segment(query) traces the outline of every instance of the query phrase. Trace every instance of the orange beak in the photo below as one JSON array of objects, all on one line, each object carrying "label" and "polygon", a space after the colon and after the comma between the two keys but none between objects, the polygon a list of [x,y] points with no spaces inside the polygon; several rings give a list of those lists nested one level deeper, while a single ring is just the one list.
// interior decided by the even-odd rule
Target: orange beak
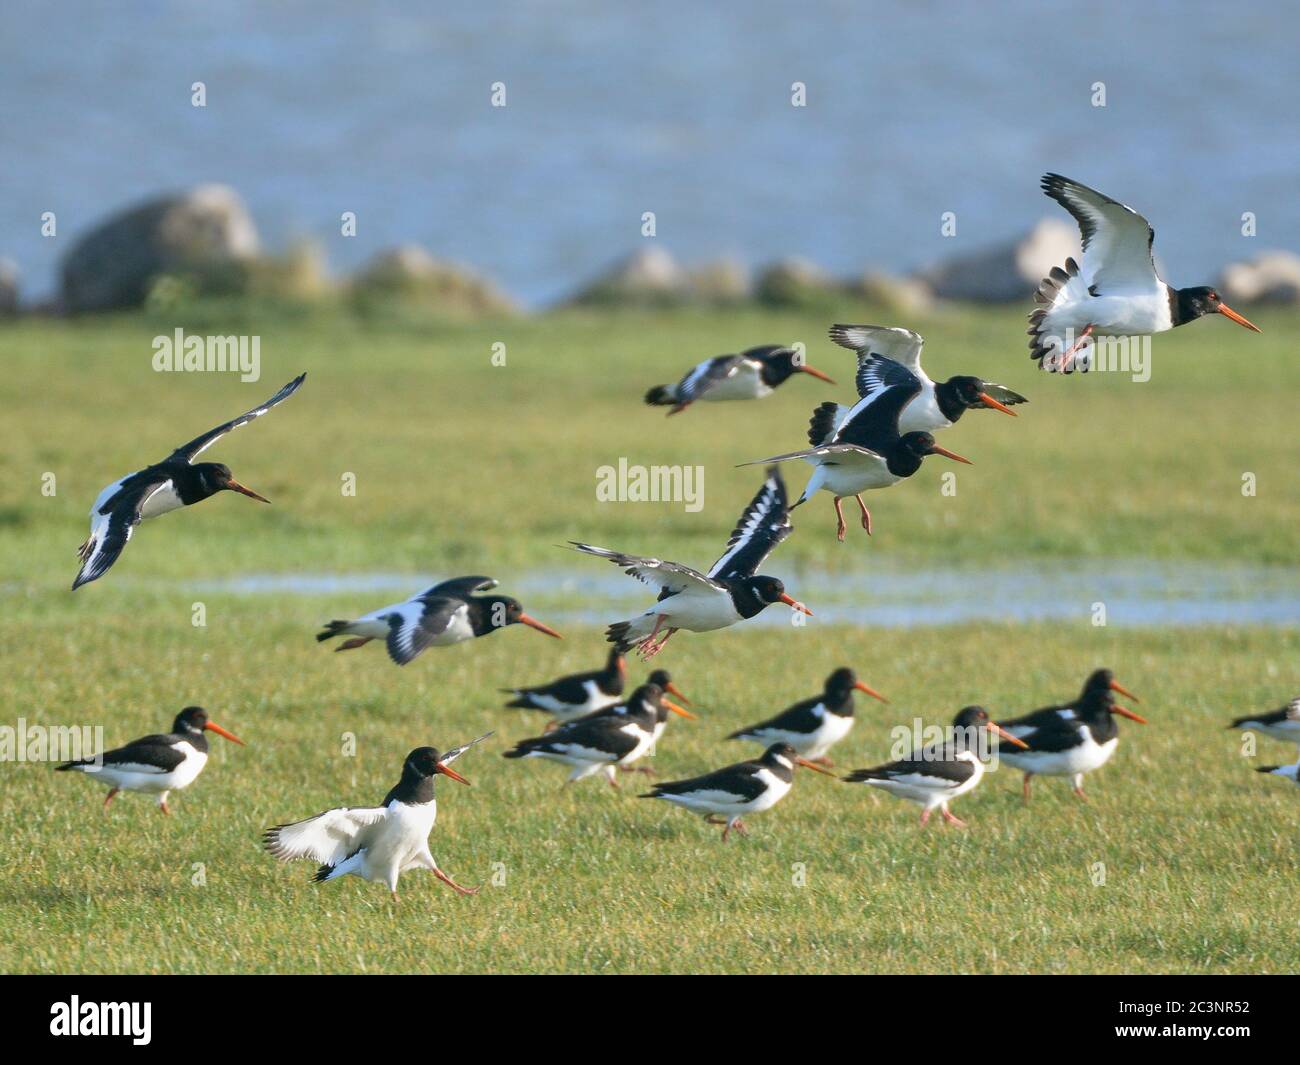
[{"label": "orange beak", "polygon": [[825,768],[802,758],[797,757],[793,760],[802,767],[808,768],[824,775],[835,777],[836,774]]},{"label": "orange beak", "polygon": [[1117,682],[1112,680],[1109,685],[1111,690],[1115,691],[1131,699],[1136,702],[1141,702],[1141,699],[1126,689]]},{"label": "orange beak", "polygon": [[435,773],[440,773],[449,777],[454,780],[467,786],[470,786],[470,782],[448,766],[442,763],[437,763],[435,767]]},{"label": "orange beak", "polygon": [[690,705],[690,701],[671,680],[666,684],[666,691],[674,695],[683,702]]},{"label": "orange beak", "polygon": [[271,501],[236,481],[232,479],[226,483],[225,487],[230,490],[238,492],[256,500],[269,504]]},{"label": "orange beak", "polygon": [[1240,325],[1256,332],[1263,332],[1259,328],[1244,317],[1224,304],[1220,304],[1218,308],[1218,312]]},{"label": "orange beak", "polygon": [[802,372],[813,376],[818,379],[830,384],[835,384],[834,380],[824,373],[810,366],[804,365],[799,368]]},{"label": "orange beak", "polygon": [[697,716],[681,707],[665,699],[662,704],[672,712],[687,719],[693,720],[697,720]]},{"label": "orange beak", "polygon": [[240,745],[245,745],[244,742],[228,731],[210,721],[205,726],[205,730],[212,731],[225,738]]},{"label": "orange beak", "polygon": [[987,728],[1001,738],[1023,749],[1028,749],[1029,745],[1016,737],[1012,735],[994,722],[989,722]]},{"label": "orange beak", "polygon": [[1117,713],[1124,717],[1144,725],[1148,723],[1144,718],[1130,710],[1115,703],[1112,707],[1113,712]]},{"label": "orange beak", "polygon": [[621,654],[617,660],[617,667],[620,677],[626,677],[627,673],[627,667],[626,660]]},{"label": "orange beak", "polygon": [[855,688],[885,703],[890,702],[887,698],[861,681],[857,681],[854,685]]},{"label": "orange beak", "polygon": [[813,612],[801,603],[798,602],[787,594],[780,595],[780,601],[788,606],[809,616],[813,616]]},{"label": "orange beak", "polygon": [[973,464],[971,461],[938,445],[934,445],[932,451],[935,454],[941,455],[955,461],[965,464]]},{"label": "orange beak", "polygon": [[977,397],[984,406],[998,410],[1008,415],[1015,417],[1017,416],[1016,412],[992,397],[986,393],[980,392]]},{"label": "orange beak", "polygon": [[519,622],[535,629],[545,634],[558,639],[564,638],[559,633],[537,620],[526,614],[520,613],[518,620]]}]

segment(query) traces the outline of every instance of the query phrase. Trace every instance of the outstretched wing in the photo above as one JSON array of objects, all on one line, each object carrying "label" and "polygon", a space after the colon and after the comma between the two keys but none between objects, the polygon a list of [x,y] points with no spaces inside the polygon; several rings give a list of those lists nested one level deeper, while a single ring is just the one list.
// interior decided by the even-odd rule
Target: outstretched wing
[{"label": "outstretched wing", "polygon": [[467,752],[475,745],[484,741],[495,734],[493,730],[464,744],[454,747],[443,753],[440,762],[445,765],[449,764]]},{"label": "outstretched wing", "polygon": [[884,461],[883,456],[874,450],[855,444],[837,443],[825,445],[738,464],[738,466],[745,466],[776,463],[798,459],[810,461],[827,459],[837,456],[850,460],[859,459],[864,461],[870,459]]},{"label": "outstretched wing", "polygon": [[450,579],[434,585],[413,597],[413,599],[422,599],[440,596],[459,598],[465,598],[473,593],[487,591],[497,586],[499,582],[493,578],[485,576],[466,576]]},{"label": "outstretched wing", "polygon": [[1028,402],[1027,398],[1009,388],[993,382],[985,381],[983,391],[992,398],[1005,405],[1010,406]]},{"label": "outstretched wing", "polygon": [[738,578],[752,576],[774,548],[792,532],[785,484],[776,465],[768,466],[764,483],[742,514],[728,541],[727,549],[709,571],[708,577],[716,579]]},{"label": "outstretched wing", "polygon": [[72,585],[72,591],[99,578],[113,565],[132,536],[134,528],[140,522],[142,508],[151,496],[170,482],[166,476],[148,476],[132,475],[141,477],[137,482],[128,477],[113,495],[104,502],[103,506],[93,512],[90,534],[80,550],[82,565]]},{"label": "outstretched wing", "polygon": [[829,337],[836,344],[858,352],[860,359],[880,356],[894,360],[920,375],[920,359],[924,341],[919,333],[900,327],[886,327],[871,325],[837,324],[830,328]]},{"label": "outstretched wing", "polygon": [[306,378],[304,372],[287,384],[267,401],[240,416],[205,433],[176,449],[169,458],[193,462],[196,457],[222,437],[237,428],[261,416],[296,392]]},{"label": "outstretched wing", "polygon": [[714,591],[724,590],[723,586],[698,571],[684,565],[652,558],[628,555],[599,547],[571,541],[571,545],[577,550],[606,559],[624,568],[625,572],[646,584],[660,590],[660,598],[681,592],[692,587]]},{"label": "outstretched wing", "polygon": [[367,830],[385,820],[387,812],[383,807],[368,808],[340,808],[327,811],[298,822],[275,826],[265,831],[262,844],[275,858],[284,861],[306,858],[323,865],[336,865],[366,844]]},{"label": "outstretched wing", "polygon": [[730,354],[715,357],[701,363],[680,380],[676,390],[676,400],[678,407],[682,407],[701,398],[705,393],[738,372],[744,361],[744,357],[740,355]]},{"label": "outstretched wing", "polygon": [[1153,229],[1145,218],[1125,205],[1089,187],[1055,173],[1047,173],[1040,181],[1045,194],[1059,203],[1074,217],[1081,231],[1084,277],[1094,295],[1153,291],[1160,283],[1152,257]]},{"label": "outstretched wing", "polygon": [[398,665],[407,664],[434,643],[436,639],[446,631],[458,614],[467,610],[466,599],[457,597],[428,596],[402,604],[386,617],[390,628],[385,644],[391,659]]}]

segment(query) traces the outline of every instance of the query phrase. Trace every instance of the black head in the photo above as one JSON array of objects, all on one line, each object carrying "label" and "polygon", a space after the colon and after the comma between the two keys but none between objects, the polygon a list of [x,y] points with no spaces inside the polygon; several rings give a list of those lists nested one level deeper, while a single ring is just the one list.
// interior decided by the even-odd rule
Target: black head
[{"label": "black head", "polygon": [[423,780],[431,778],[437,774],[443,774],[463,784],[470,783],[442,762],[442,754],[434,747],[421,747],[413,750],[408,754],[403,766],[403,779]]},{"label": "black head", "polygon": [[784,601],[785,589],[783,582],[779,579],[768,576],[756,576],[749,578],[746,582],[750,589],[764,606],[770,605]]},{"label": "black head", "polygon": [[985,391],[984,381],[976,377],[965,375],[951,377],[948,382],[954,394],[964,407],[968,409],[984,405],[981,396]]},{"label": "black head", "polygon": [[765,384],[774,387],[782,383],[796,373],[806,373],[829,383],[835,383],[827,375],[807,365],[805,357],[794,349],[785,347],[751,349],[744,353],[746,357],[755,359],[763,365],[760,374]]},{"label": "black head", "polygon": [[647,683],[657,685],[666,693],[670,694],[680,701],[689,705],[690,701],[672,680],[668,670],[658,669],[651,673],[647,679]]},{"label": "black head", "polygon": [[511,597],[496,595],[483,595],[470,600],[480,619],[479,632],[486,632],[512,624],[523,624],[555,638],[563,638],[557,632],[525,613],[519,601]]},{"label": "black head", "polygon": [[1077,708],[1083,715],[1096,714],[1117,713],[1132,720],[1145,724],[1145,719],[1131,711],[1117,704],[1114,697],[1117,693],[1137,702],[1141,701],[1135,694],[1128,690],[1116,680],[1111,670],[1103,668],[1093,672],[1088,678],[1081,693]]},{"label": "black head", "polygon": [[193,737],[201,737],[205,731],[210,731],[243,746],[243,741],[212,721],[204,709],[197,706],[191,706],[183,709],[176,717],[173,724],[173,733]]},{"label": "black head", "polygon": [[653,682],[647,682],[635,690],[627,702],[630,712],[649,714],[657,722],[665,721],[670,712],[689,719],[694,719],[694,715],[690,713],[666,698],[665,687]]},{"label": "black head", "polygon": [[855,672],[847,667],[842,667],[835,670],[826,680],[824,689],[827,694],[847,695],[857,685],[857,678]]},{"label": "black head", "polygon": [[777,743],[769,746],[759,760],[765,764],[782,766],[788,770],[792,770],[798,758],[797,752],[794,747],[786,743]]},{"label": "black head", "polygon": [[990,753],[991,743],[991,735],[998,735],[1003,742],[1022,749],[1027,746],[1024,742],[1011,735],[994,722],[986,709],[978,705],[964,707],[954,718],[953,727],[953,745],[957,751],[970,750],[976,752],[979,757],[984,758]]},{"label": "black head", "polygon": [[1202,286],[1176,290],[1176,299],[1174,309],[1175,325],[1182,324],[1213,313],[1221,314],[1240,325],[1257,332],[1261,332],[1257,326],[1224,304],[1217,290],[1211,287]]},{"label": "black head", "polygon": [[194,463],[192,469],[207,496],[223,490],[234,491],[265,503],[271,501],[234,480],[230,470],[224,463]]}]

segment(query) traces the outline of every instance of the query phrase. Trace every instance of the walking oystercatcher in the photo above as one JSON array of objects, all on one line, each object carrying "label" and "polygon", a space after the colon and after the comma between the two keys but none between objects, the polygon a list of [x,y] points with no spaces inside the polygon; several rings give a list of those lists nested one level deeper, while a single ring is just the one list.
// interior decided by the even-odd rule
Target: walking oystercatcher
[{"label": "walking oystercatcher", "polygon": [[1275,739],[1295,744],[1300,751],[1300,698],[1296,698],[1286,705],[1276,710],[1257,715],[1252,715],[1235,719],[1227,728],[1249,731],[1256,731]]},{"label": "walking oystercatcher", "polygon": [[949,804],[953,799],[974,789],[981,780],[986,768],[984,759],[988,752],[984,737],[988,731],[1024,749],[1027,745],[993,722],[984,707],[970,706],[960,711],[954,720],[952,734],[943,742],[930,745],[902,759],[872,768],[856,770],[843,778],[846,782],[867,784],[922,806],[921,825],[926,825],[934,809],[939,808],[945,823],[965,827],[966,823],[950,813]]},{"label": "walking oystercatcher", "polygon": [[768,810],[784,797],[792,785],[794,766],[799,765],[827,775],[834,775],[814,763],[800,757],[790,744],[774,743],[759,758],[735,764],[695,778],[654,784],[651,791],[638,797],[662,799],[703,815],[707,823],[724,825],[722,837],[724,843],[733,827],[742,835],[748,834],[741,817]]},{"label": "walking oystercatcher", "polygon": [[1034,299],[1043,306],[1030,313],[1029,345],[1032,357],[1050,372],[1073,372],[1076,352],[1098,336],[1125,337],[1162,332],[1215,312],[1257,333],[1257,327],[1224,303],[1214,287],[1172,288],[1159,277],[1152,255],[1154,230],[1142,215],[1093,189],[1057,174],[1047,173],[1040,181],[1045,194],[1063,206],[1079,224],[1082,240],[1082,269],[1071,257],[1041,282]]},{"label": "walking oystercatcher", "polygon": [[889,702],[884,696],[858,679],[852,669],[843,667],[834,671],[827,679],[822,693],[794,704],[775,716],[756,725],[733,732],[728,738],[749,740],[769,745],[775,742],[783,742],[793,747],[803,758],[829,766],[833,763],[825,756],[830,748],[848,735],[854,724],[853,690],[861,691],[883,702]]},{"label": "walking oystercatcher", "polygon": [[663,689],[655,684],[648,683],[636,689],[625,703],[598,711],[559,727],[542,736],[523,740],[503,756],[512,759],[535,757],[558,761],[574,768],[565,784],[570,784],[603,770],[612,786],[617,787],[616,769],[629,767],[652,749],[669,711],[692,720],[694,715],[666,699]]},{"label": "walking oystercatcher", "polygon": [[1109,669],[1098,669],[1088,678],[1079,697],[1071,703],[1039,709],[1021,717],[1001,722],[1000,726],[1027,746],[1026,750],[1001,752],[1001,758],[1014,768],[1024,771],[1023,794],[1025,802],[1029,800],[1032,775],[1067,776],[1071,778],[1075,794],[1086,802],[1082,786],[1084,774],[1098,769],[1108,761],[1117,747],[1119,731],[1113,715],[1117,714],[1142,724],[1148,723],[1141,716],[1115,703],[1113,694],[1117,692],[1140,703],[1140,699],[1117,682]]},{"label": "walking oystercatcher", "polygon": [[426,869],[461,895],[474,895],[479,889],[462,887],[438,867],[427,844],[437,816],[434,777],[440,773],[467,786],[470,782],[448,766],[476,744],[490,737],[492,732],[443,753],[432,747],[415,748],[405,759],[399,780],[377,807],[336,808],[297,822],[275,826],[265,831],[262,844],[277,860],[288,861],[305,858],[321,864],[313,879],[320,883],[350,874],[387,884],[394,900],[398,901],[397,885],[401,874],[412,869]]},{"label": "walking oystercatcher", "polygon": [[[755,573],[774,548],[792,532],[785,486],[777,467],[768,468],[764,484],[742,514],[729,539],[726,550],[706,575],[675,562],[624,554],[599,547],[571,541],[573,548],[611,561],[642,582],[660,590],[656,605],[631,620],[610,624],[605,635],[620,651],[638,647],[644,659],[657,654],[677,629],[702,632],[723,628],[756,615],[778,601],[808,615],[813,613],[786,593],[782,581]],[[656,644],[655,637],[666,627],[663,637]]]},{"label": "walking oystercatcher", "polygon": [[[937,385],[925,372],[920,361],[924,340],[921,335],[905,328],[862,325],[836,324],[829,329],[829,336],[837,344],[858,354],[860,371],[864,364],[876,358],[889,358],[907,368],[922,385],[921,394],[903,408],[899,420],[899,433],[918,431],[933,432],[949,428],[959,420],[966,410],[984,407],[998,410],[1011,416],[1017,416],[1010,406],[1027,402],[1026,398],[1004,386],[967,375],[954,376]],[[850,414],[852,409],[838,406],[837,420]]]},{"label": "walking oystercatcher", "polygon": [[230,469],[222,463],[194,463],[196,457],[229,432],[261,416],[296,392],[306,377],[305,372],[287,384],[265,403],[179,447],[163,460],[126,476],[103,489],[92,506],[90,535],[78,550],[82,565],[72,585],[72,590],[99,578],[114,564],[140,522],[182,507],[192,505],[224,490],[234,491],[266,503],[271,502],[233,479]]},{"label": "walking oystercatcher", "polygon": [[822,403],[813,413],[807,435],[812,448],[740,464],[751,465],[802,459],[815,467],[812,477],[792,509],[808,501],[819,489],[832,492],[837,520],[837,539],[842,543],[847,529],[840,500],[853,495],[860,507],[863,528],[871,535],[871,514],[860,496],[863,491],[889,487],[919,471],[924,456],[938,454],[968,465],[970,460],[938,446],[929,432],[900,432],[900,415],[924,391],[921,381],[909,368],[892,359],[878,356],[860,361],[856,381],[861,400],[849,410],[833,402]]},{"label": "walking oystercatcher", "polygon": [[208,747],[204,732],[211,731],[243,746],[243,741],[210,720],[204,708],[191,706],[183,709],[174,719],[172,733],[146,736],[95,757],[66,762],[56,767],[56,771],[74,771],[84,773],[108,784],[110,788],[103,804],[105,810],[119,791],[133,791],[156,794],[163,814],[170,814],[167,803],[168,793],[188,787],[202,771],[208,758]]},{"label": "walking oystercatcher", "polygon": [[1294,783],[1300,784],[1300,762],[1295,764],[1280,766],[1257,767],[1256,771],[1262,773],[1277,775],[1290,780]]},{"label": "walking oystercatcher", "polygon": [[444,581],[429,588],[404,602],[380,608],[354,620],[333,620],[315,637],[320,642],[341,635],[351,636],[335,650],[343,651],[360,647],[375,639],[384,639],[390,657],[398,666],[407,664],[430,646],[447,646],[489,634],[507,625],[518,623],[526,625],[554,638],[562,638],[559,633],[526,614],[517,600],[506,596],[472,595],[497,587],[498,581],[486,576],[465,576]]},{"label": "walking oystercatcher", "polygon": [[676,384],[656,386],[646,393],[645,402],[653,406],[672,406],[668,416],[679,413],[695,401],[727,401],[765,398],[795,373],[806,373],[828,383],[834,383],[830,377],[804,363],[802,354],[791,348],[777,345],[767,345],[749,349],[741,353],[717,356],[698,364]]},{"label": "walking oystercatcher", "polygon": [[555,723],[563,723],[618,703],[623,691],[626,675],[626,660],[618,648],[611,648],[604,669],[563,676],[556,680],[536,687],[499,689],[516,697],[505,704],[507,708],[531,709],[542,710],[552,714]]}]

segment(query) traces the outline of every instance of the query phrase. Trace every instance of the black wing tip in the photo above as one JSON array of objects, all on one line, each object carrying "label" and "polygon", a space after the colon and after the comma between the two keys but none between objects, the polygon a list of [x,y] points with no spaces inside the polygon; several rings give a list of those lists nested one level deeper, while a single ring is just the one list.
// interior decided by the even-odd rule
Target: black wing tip
[{"label": "black wing tip", "polygon": [[327,865],[321,865],[313,876],[312,882],[317,883],[322,882],[327,879],[330,874],[334,871],[335,867]]},{"label": "black wing tip", "polygon": [[1285,767],[1278,765],[1274,765],[1272,766],[1268,766],[1256,767],[1256,772],[1261,773],[1272,773],[1279,769]]}]

